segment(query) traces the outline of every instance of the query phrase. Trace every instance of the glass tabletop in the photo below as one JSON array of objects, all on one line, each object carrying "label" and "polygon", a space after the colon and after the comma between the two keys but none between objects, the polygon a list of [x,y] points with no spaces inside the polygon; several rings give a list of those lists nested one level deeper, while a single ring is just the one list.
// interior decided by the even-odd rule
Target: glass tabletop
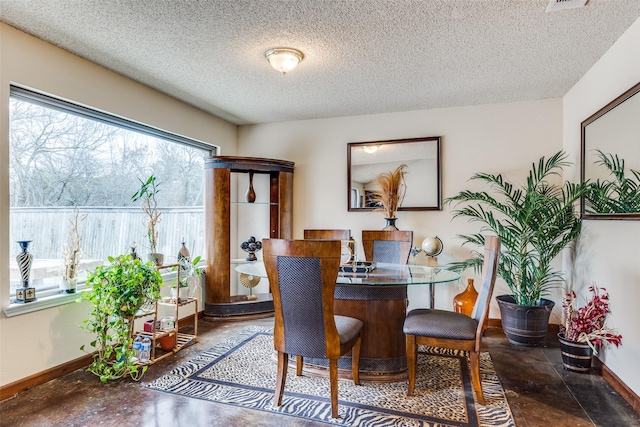
[{"label": "glass tabletop", "polygon": [[[460,276],[459,273],[440,267],[430,267],[423,265],[402,265],[382,263],[377,263],[375,268],[371,271],[367,273],[346,273],[340,272],[336,281],[338,285],[388,286],[409,285],[417,285],[443,283],[459,280]],[[235,270],[240,273],[260,277],[267,277],[266,271],[263,262],[253,262],[236,266]]]}]

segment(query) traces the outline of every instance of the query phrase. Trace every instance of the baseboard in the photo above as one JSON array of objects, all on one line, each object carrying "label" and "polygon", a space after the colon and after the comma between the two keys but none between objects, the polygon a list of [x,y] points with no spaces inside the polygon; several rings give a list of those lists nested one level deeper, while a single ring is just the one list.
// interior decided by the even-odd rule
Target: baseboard
[{"label": "baseboard", "polygon": [[[607,383],[608,383],[620,394],[622,398],[630,404],[636,412],[640,413],[640,397],[632,390],[614,373],[600,360],[596,357],[594,357],[592,367],[595,372],[603,377]],[[488,322],[489,327],[502,328],[501,321],[500,319],[494,319],[490,318]],[[548,326],[548,331],[553,334],[559,333],[561,325],[550,323]]]},{"label": "baseboard", "polygon": [[640,413],[640,397],[632,390],[614,373],[604,364],[602,364],[601,376],[633,407],[636,412]]},{"label": "baseboard", "polygon": [[87,366],[92,363],[92,355],[88,354],[88,355],[78,358],[57,366],[0,387],[0,401],[6,399],[31,388],[45,383],[53,379],[63,376],[76,370]]},{"label": "baseboard", "polygon": [[[0,387],[0,401],[4,400],[31,388],[45,383],[49,381],[90,365],[93,361],[91,353],[87,355],[57,366]],[[191,325],[194,323],[193,315],[180,321],[180,326]],[[198,319],[202,319],[204,315],[202,311],[198,313]]]}]

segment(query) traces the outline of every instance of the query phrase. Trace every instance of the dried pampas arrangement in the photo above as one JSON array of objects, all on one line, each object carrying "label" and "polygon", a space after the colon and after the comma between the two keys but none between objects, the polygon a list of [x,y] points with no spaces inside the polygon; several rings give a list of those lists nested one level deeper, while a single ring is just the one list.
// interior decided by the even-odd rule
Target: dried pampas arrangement
[{"label": "dried pampas arrangement", "polygon": [[376,210],[382,210],[386,218],[395,218],[395,213],[402,202],[406,191],[406,186],[404,178],[407,166],[406,164],[401,164],[392,172],[387,172],[378,174],[373,182],[378,188],[373,193],[373,202],[382,206]]}]

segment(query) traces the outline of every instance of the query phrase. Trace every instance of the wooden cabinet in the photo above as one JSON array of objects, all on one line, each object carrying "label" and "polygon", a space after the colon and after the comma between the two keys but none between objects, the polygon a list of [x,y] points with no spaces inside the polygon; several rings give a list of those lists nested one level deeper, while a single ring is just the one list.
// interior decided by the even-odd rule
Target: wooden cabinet
[{"label": "wooden cabinet", "polygon": [[[254,301],[238,295],[231,295],[230,287],[231,263],[231,222],[232,188],[232,174],[265,174],[269,176],[269,238],[292,238],[293,182],[294,162],[272,159],[246,157],[216,156],[205,159],[205,256],[207,263],[205,271],[205,315],[215,317],[242,316],[273,312],[273,301],[270,294],[258,294]],[[260,239],[268,236],[255,236]]]}]

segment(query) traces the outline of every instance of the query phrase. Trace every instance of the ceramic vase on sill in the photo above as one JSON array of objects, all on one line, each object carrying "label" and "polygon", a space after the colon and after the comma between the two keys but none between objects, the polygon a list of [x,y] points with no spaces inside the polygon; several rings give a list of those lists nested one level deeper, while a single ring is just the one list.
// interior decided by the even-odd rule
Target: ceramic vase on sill
[{"label": "ceramic vase on sill", "polygon": [[28,246],[31,241],[29,240],[17,241],[22,251],[16,256],[16,260],[22,280],[22,288],[16,289],[16,302],[22,303],[29,302],[36,300],[35,292],[35,288],[29,286],[30,282],[30,275],[33,259],[33,255],[28,252]]}]

